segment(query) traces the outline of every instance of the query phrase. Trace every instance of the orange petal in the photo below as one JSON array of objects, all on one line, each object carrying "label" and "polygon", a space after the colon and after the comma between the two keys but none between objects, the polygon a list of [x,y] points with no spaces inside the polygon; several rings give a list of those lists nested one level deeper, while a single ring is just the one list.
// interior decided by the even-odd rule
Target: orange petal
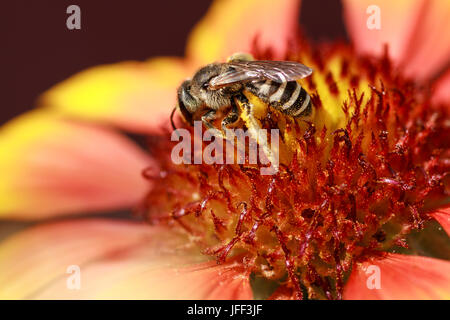
[{"label": "orange petal", "polygon": [[436,103],[445,103],[450,104],[450,68],[444,75],[440,77],[436,84],[435,89],[433,96],[433,102]]},{"label": "orange petal", "polygon": [[[423,299],[450,299],[450,262],[432,258],[416,256],[410,256],[398,254],[387,254],[385,258],[381,259],[374,259],[369,262],[359,263],[355,264],[348,282],[345,287],[343,297],[348,300],[361,299],[375,300],[382,299],[390,300]],[[380,282],[380,290],[373,286],[376,284],[374,278],[379,270]]]},{"label": "orange petal", "polygon": [[77,213],[124,208],[137,204],[150,185],[141,175],[142,170],[152,163],[147,155],[124,137],[110,130],[64,121],[41,111],[35,111],[20,116],[0,129],[0,171],[2,175],[0,182],[0,216],[16,219],[26,218],[34,219],[69,213]]},{"label": "orange petal", "polygon": [[171,112],[176,103],[176,89],[186,77],[191,76],[192,68],[179,58],[157,58],[144,62],[122,62],[117,64],[97,66],[81,72],[58,84],[41,96],[41,103],[44,107],[48,107],[57,112],[84,120],[109,123],[134,132],[150,132],[163,123],[167,123]]},{"label": "orange petal", "polygon": [[187,56],[199,65],[216,61],[224,61],[227,57],[236,52],[249,52],[257,35],[259,43],[263,48],[269,47],[274,50],[275,58],[283,59],[288,45],[287,41],[296,35],[298,23],[300,0],[282,0],[278,1],[266,0],[251,0],[247,1],[235,0],[217,0],[212,5],[207,14],[194,29],[189,38],[187,49]]},{"label": "orange petal", "polygon": [[[55,223],[38,226],[17,234],[0,244],[0,298],[5,299],[158,299],[166,298],[201,299],[211,298],[216,299],[251,298],[250,286],[242,265],[234,262],[218,266],[214,261],[206,263],[195,246],[191,245],[185,234],[160,226],[154,226],[117,220],[95,219],[81,220]],[[78,267],[79,273],[66,273],[70,266]],[[72,280],[79,274],[79,282]]]},{"label": "orange petal", "polygon": [[[397,1],[379,0],[344,0],[344,12],[348,29],[358,53],[382,54],[385,42],[389,45],[389,52],[395,63],[403,67],[406,74],[415,78],[427,78],[435,74],[447,63],[450,52],[450,38],[442,36],[442,32],[450,30],[450,2],[435,0],[401,0]],[[380,7],[380,14],[381,28],[370,30],[367,26],[367,21],[374,11],[365,12],[371,4]]]},{"label": "orange petal", "polygon": [[438,210],[430,214],[430,216],[431,216],[438,221],[447,233],[449,236],[450,234],[450,207],[445,208],[440,210]]}]

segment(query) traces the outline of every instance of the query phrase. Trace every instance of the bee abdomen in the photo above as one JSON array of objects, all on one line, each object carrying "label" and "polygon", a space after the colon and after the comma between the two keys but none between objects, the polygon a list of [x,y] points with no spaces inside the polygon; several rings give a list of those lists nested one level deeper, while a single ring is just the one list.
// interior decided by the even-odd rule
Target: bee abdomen
[{"label": "bee abdomen", "polygon": [[268,102],[269,102],[269,98],[277,91],[282,84],[268,80],[260,80],[258,81],[253,81],[246,84],[247,89],[255,95],[262,99],[263,101]]},{"label": "bee abdomen", "polygon": [[310,115],[312,110],[311,98],[304,88],[297,84],[297,90],[292,94],[291,99],[282,106],[283,112],[291,116],[296,117],[301,117]]},{"label": "bee abdomen", "polygon": [[311,113],[312,106],[311,105],[310,97],[306,91],[295,81],[280,83],[268,80],[249,82],[247,85],[248,90],[266,102],[271,106],[290,116],[297,117],[307,115]]}]

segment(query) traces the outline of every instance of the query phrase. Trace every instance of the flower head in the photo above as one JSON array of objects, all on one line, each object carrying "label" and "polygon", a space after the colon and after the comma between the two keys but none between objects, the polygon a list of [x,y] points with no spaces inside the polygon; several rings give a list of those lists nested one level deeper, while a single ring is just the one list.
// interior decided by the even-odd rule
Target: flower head
[{"label": "flower head", "polygon": [[[158,176],[148,176],[154,186],[147,198],[148,212],[144,213],[151,223],[174,223],[188,231],[206,254],[212,254],[222,263],[232,256],[242,255],[249,272],[266,279],[282,281],[283,291],[291,290],[296,297],[302,297],[302,286],[308,293],[309,298],[341,298],[345,279],[355,262],[365,262],[399,246],[406,247],[405,237],[413,230],[422,229],[429,217],[428,212],[436,208],[435,201],[446,198],[444,182],[449,173],[447,154],[448,144],[444,137],[449,134],[447,109],[432,106],[425,90],[393,71],[389,59],[386,55],[376,59],[358,58],[350,48],[341,45],[321,49],[308,47],[300,38],[299,50],[288,53],[286,60],[306,61],[316,70],[313,76],[305,80],[303,85],[312,96],[316,114],[311,121],[296,120],[270,108],[260,122],[263,129],[280,129],[280,171],[274,175],[261,175],[258,166],[221,164],[174,165],[170,159],[172,145],[166,143],[168,136],[160,137],[162,143],[156,146],[160,171]],[[261,60],[269,59],[254,48],[257,57]]]}]

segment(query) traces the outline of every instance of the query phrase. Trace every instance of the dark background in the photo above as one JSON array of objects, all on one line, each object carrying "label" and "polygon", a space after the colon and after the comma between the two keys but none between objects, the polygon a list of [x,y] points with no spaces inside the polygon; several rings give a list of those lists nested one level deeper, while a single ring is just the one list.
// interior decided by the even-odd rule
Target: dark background
[{"label": "dark background", "polygon": [[[73,74],[90,66],[126,60],[144,60],[152,56],[165,55],[183,56],[187,35],[196,22],[204,15],[211,1],[207,0],[184,1],[116,0],[16,0],[1,4],[0,32],[1,90],[0,124],[33,107],[39,94]],[[301,14],[299,21],[306,35],[315,41],[320,41],[347,37],[345,31],[341,15],[341,4],[339,0],[303,0]],[[72,4],[78,5],[81,10],[81,30],[68,30],[66,26],[67,13],[66,8]]]}]

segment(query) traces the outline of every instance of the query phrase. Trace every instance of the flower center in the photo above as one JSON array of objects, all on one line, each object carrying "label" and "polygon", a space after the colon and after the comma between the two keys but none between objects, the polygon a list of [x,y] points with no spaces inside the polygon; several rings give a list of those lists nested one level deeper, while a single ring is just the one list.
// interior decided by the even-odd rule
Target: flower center
[{"label": "flower center", "polygon": [[[302,85],[311,96],[315,110],[314,118],[309,121],[289,118],[270,108],[264,118],[258,120],[263,129],[280,129],[280,169],[276,175],[260,175],[259,164],[209,164],[175,165],[170,158],[169,134],[153,145],[162,169],[159,176],[151,177],[155,186],[146,199],[148,220],[153,223],[166,223],[186,229],[207,254],[214,255],[220,263],[232,256],[243,255],[247,266],[255,276],[281,282],[285,290],[290,290],[299,298],[305,291],[310,298],[340,298],[345,278],[355,261],[362,261],[398,246],[405,246],[405,237],[412,229],[420,229],[437,199],[443,199],[449,170],[448,126],[445,111],[431,106],[425,91],[395,73],[386,57],[377,60],[355,57],[350,48],[339,46],[315,50],[305,47],[300,51],[293,53],[287,58],[301,62],[315,69],[312,76],[303,80]],[[256,54],[257,59],[270,58]]]}]

